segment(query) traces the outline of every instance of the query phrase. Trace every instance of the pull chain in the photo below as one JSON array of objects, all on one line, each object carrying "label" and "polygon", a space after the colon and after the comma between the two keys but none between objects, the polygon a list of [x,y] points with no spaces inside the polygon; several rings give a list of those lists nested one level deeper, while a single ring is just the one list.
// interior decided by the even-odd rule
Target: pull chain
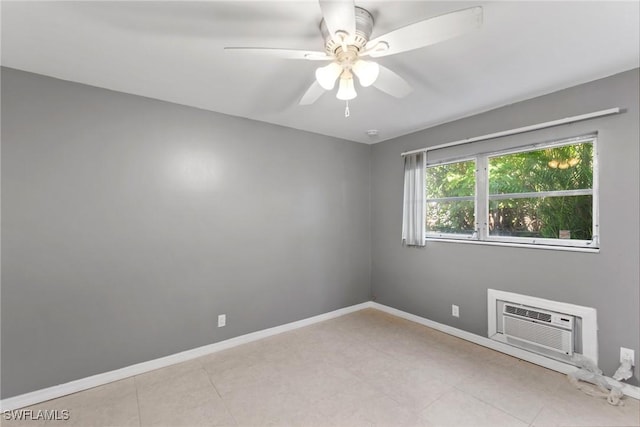
[{"label": "pull chain", "polygon": [[349,103],[347,99],[346,103],[345,114],[345,118],[348,118],[350,116]]}]

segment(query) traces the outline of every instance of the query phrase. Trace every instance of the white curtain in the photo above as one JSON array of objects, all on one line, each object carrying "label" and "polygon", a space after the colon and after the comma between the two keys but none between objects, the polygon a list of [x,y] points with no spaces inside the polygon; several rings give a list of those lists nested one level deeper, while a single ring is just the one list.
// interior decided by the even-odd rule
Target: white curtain
[{"label": "white curtain", "polygon": [[425,194],[426,152],[423,152],[415,154],[404,156],[404,196],[402,236],[403,244],[410,246],[425,246],[425,217],[426,213]]}]

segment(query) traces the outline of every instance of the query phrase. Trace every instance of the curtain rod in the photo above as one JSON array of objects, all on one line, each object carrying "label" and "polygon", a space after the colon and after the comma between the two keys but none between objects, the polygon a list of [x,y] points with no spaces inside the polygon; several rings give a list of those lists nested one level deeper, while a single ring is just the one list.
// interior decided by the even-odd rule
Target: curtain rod
[{"label": "curtain rod", "polygon": [[621,108],[618,107],[594,112],[541,123],[508,130],[485,135],[432,146],[401,153],[401,157],[417,153],[430,151],[480,141],[507,136],[560,125],[570,123],[621,113]]}]

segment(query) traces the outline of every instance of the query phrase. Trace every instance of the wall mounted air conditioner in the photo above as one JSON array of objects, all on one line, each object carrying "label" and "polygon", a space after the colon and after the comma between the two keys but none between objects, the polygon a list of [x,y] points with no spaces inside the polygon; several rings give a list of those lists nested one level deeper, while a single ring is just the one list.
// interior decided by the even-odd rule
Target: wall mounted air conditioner
[{"label": "wall mounted air conditioner", "polygon": [[596,310],[592,308],[490,289],[488,289],[488,320],[489,338],[550,358],[574,365],[572,358],[575,353],[588,357],[598,364]]},{"label": "wall mounted air conditioner", "polygon": [[523,343],[539,347],[565,355],[573,356],[574,344],[574,331],[575,317],[568,315],[551,312],[531,307],[509,303],[504,303],[502,317],[503,333],[507,342],[517,345]]}]

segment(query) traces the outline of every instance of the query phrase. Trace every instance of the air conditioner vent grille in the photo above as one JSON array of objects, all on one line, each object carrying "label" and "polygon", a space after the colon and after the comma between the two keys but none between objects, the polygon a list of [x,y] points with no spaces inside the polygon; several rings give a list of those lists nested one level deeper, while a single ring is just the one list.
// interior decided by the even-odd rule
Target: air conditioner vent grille
[{"label": "air conditioner vent grille", "polygon": [[538,345],[552,350],[571,355],[573,353],[572,340],[572,333],[564,330],[545,325],[539,324],[533,322],[510,317],[505,317],[504,321],[505,333],[507,339],[514,338],[522,340],[529,343]]},{"label": "air conditioner vent grille", "polygon": [[526,309],[520,307],[516,307],[511,305],[505,305],[505,312],[507,313],[530,318],[546,322],[551,322],[551,314],[540,312],[534,310]]}]

